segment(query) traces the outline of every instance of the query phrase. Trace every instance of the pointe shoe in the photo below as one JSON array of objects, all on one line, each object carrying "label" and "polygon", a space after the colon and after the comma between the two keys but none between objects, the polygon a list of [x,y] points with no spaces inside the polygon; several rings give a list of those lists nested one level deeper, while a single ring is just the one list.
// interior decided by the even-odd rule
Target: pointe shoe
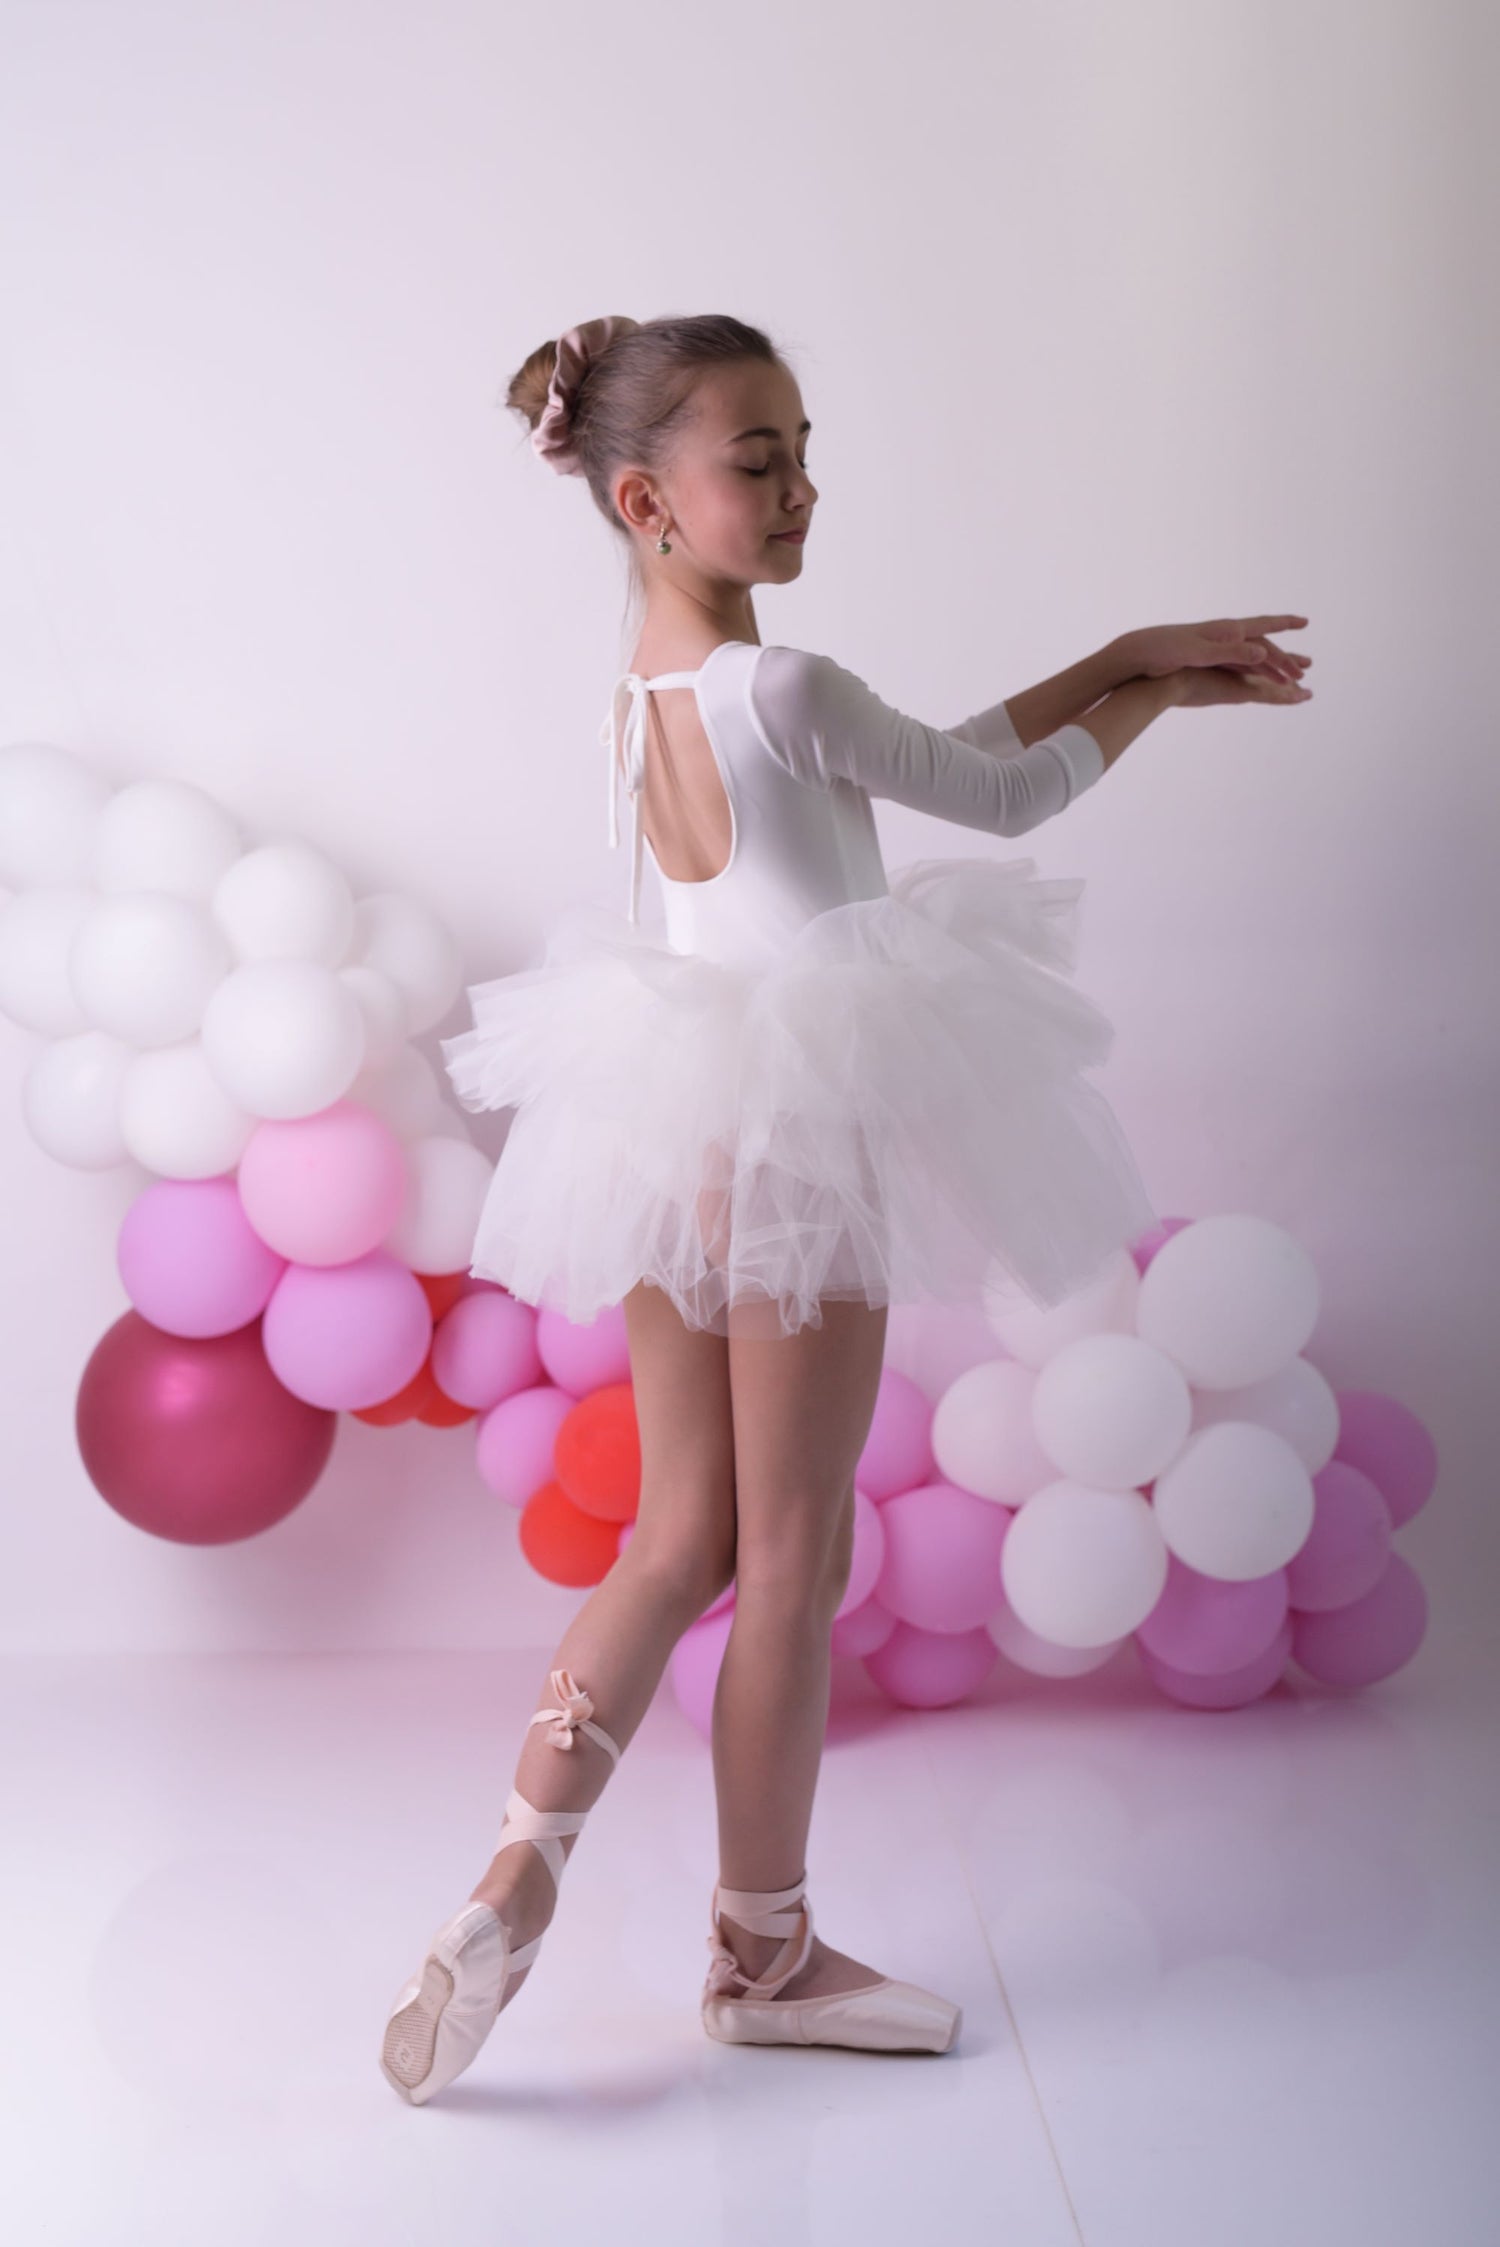
[{"label": "pointe shoe", "polygon": [[[852,1991],[789,1999],[774,1996],[804,1967],[813,1946],[813,1920],[804,1878],[782,1891],[754,1892],[715,1886],[708,1946],[713,1958],[703,1995],[702,2016],[707,2033],[725,2043],[827,2045],[886,2052],[945,2052],[955,2043],[962,2021],[962,2008],[914,1984],[886,1977]],[[719,1922],[721,1912],[757,1934],[787,1936],[783,1947],[760,1977],[749,1978],[723,1940]],[[732,1994],[729,1985],[737,1979],[747,1994]]]},{"label": "pointe shoe", "polygon": [[[381,2050],[381,2069],[398,2093],[411,2104],[422,2104],[452,2081],[473,2061],[497,2018],[510,1977],[535,1961],[544,1936],[514,1947],[508,1928],[489,1904],[473,1898],[434,1934],[421,1967],[400,1991],[386,2025]],[[517,1841],[533,1842],[558,1888],[566,1858],[559,1837],[582,1830],[588,1811],[542,1811],[513,1789],[494,1854]],[[550,1724],[552,1744],[572,1750],[575,1730],[582,1730],[618,1760],[621,1750],[609,1733],[591,1720],[593,1704],[565,1669],[551,1671],[550,1683],[565,1706],[538,1710],[528,1722]]]}]

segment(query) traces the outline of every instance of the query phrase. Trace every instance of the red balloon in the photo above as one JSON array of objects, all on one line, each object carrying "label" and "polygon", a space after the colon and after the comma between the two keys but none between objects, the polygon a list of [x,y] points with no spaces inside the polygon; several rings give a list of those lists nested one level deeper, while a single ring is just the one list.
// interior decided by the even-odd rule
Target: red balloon
[{"label": "red balloon", "polygon": [[634,1519],[638,1513],[642,1468],[639,1434],[632,1381],[627,1380],[604,1385],[581,1398],[559,1427],[555,1441],[554,1463],[557,1480],[575,1507],[614,1525]]},{"label": "red balloon", "polygon": [[519,1521],[519,1541],[524,1555],[541,1576],[557,1584],[572,1587],[593,1586],[604,1579],[618,1555],[618,1525],[601,1520],[574,1505],[559,1482],[553,1481],[539,1487],[526,1502]]},{"label": "red balloon", "polygon": [[317,1483],[333,1447],[338,1415],[292,1395],[273,1374],[262,1347],[260,1318],[224,1336],[198,1339],[168,1335],[131,1309],[103,1334],[84,1369],[75,1406],[76,1437],[86,1471],[101,1494],[120,1516],[153,1535],[191,1545],[221,1544],[249,1538],[287,1517]]}]

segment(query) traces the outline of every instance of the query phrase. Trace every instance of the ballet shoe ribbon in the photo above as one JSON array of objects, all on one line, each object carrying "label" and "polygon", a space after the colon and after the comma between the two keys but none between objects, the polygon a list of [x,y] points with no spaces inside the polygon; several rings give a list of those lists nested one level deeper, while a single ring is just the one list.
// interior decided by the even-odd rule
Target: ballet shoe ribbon
[{"label": "ballet shoe ribbon", "polygon": [[553,1745],[569,1750],[573,1749],[577,1727],[594,1715],[594,1705],[587,1691],[579,1688],[567,1669],[556,1669],[550,1673],[550,1685],[564,1705],[560,1710],[545,1713],[551,1718],[550,1727],[543,1734]]}]

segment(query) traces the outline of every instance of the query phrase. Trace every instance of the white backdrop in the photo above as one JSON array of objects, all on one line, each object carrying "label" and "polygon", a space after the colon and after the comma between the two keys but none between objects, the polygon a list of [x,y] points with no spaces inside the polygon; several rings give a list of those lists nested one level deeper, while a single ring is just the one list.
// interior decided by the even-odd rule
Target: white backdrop
[{"label": "white backdrop", "polygon": [[[6,0],[0,7],[0,739],[53,738],[121,780],[167,772],[201,781],[254,830],[304,834],[367,888],[405,886],[451,915],[473,982],[521,964],[564,897],[626,895],[626,851],[609,854],[600,720],[619,658],[624,578],[581,484],[551,475],[496,400],[531,348],[593,314],[730,311],[768,330],[802,381],[821,502],[800,585],[758,599],[760,636],[828,650],[896,703],[946,725],[1142,623],[1282,608],[1310,616],[1313,703],[1166,716],[1067,815],[1017,845],[879,806],[887,859],[984,848],[1088,879],[1080,978],[1119,1025],[1105,1082],[1164,1214],[1252,1209],[1289,1226],[1318,1262],[1325,1308],[1309,1354],[1337,1384],[1390,1388],[1430,1422],[1443,1459],[1437,1499],[1400,1540],[1428,1582],[1438,1631],[1485,1629],[1499,1573],[1488,1369],[1497,1319],[1496,742],[1493,687],[1495,396],[1493,18],[1476,5],[930,5],[917,10],[578,3],[564,21],[482,0],[229,6]],[[29,1141],[18,1100],[35,1039],[3,1022],[5,1500],[0,1643],[12,1650],[485,1646],[551,1640],[579,1599],[539,1582],[472,1468],[472,1428],[375,1430],[346,1418],[322,1484],[284,1525],[244,1545],[197,1552],[150,1539],[116,1518],[85,1477],[72,1437],[73,1396],[89,1351],[123,1308],[114,1233],[146,1174],[64,1171]],[[890,1358],[933,1388],[985,1349],[971,1322],[893,1315]]]}]

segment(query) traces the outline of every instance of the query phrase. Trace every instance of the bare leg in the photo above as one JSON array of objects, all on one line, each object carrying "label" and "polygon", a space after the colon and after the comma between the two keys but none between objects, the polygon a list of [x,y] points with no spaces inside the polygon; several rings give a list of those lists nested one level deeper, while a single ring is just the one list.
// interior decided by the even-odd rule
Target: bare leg
[{"label": "bare leg", "polygon": [[[821,1326],[774,1338],[756,1338],[757,1315],[741,1329],[731,1312],[729,1337],[738,1521],[735,1617],[718,1680],[713,1716],[714,1763],[718,1798],[721,1878],[726,1886],[768,1891],[789,1886],[806,1873],[806,1848],[828,1710],[832,1619],[847,1585],[853,1546],[853,1474],[871,1423],[883,1359],[887,1314],[883,1307],[830,1299]],[[877,1969],[830,1949],[815,1936],[808,1962],[778,1995],[791,1999],[862,1987],[880,1978]],[[763,1972],[781,1946],[779,1939],[750,1932],[725,1915],[724,1935],[747,1974]]]},{"label": "bare leg", "polygon": [[[730,1582],[736,1505],[727,1340],[686,1327],[666,1294],[642,1284],[630,1291],[624,1305],[642,1457],[641,1499],[634,1532],[622,1555],[575,1615],[548,1666],[538,1707],[557,1708],[549,1672],[564,1666],[594,1703],[595,1719],[624,1749],[638,1727],[678,1638]],[[546,1727],[528,1725],[516,1769],[515,1786],[538,1809],[588,1809],[596,1801],[615,1766],[606,1749],[578,1730],[567,1752],[551,1744]],[[551,1918],[557,1891],[536,1846],[517,1842],[499,1851],[471,1895],[497,1909],[517,1946],[540,1934]],[[530,1969],[513,1974],[504,1999],[508,2004]],[[580,1836],[560,1839],[565,1856]]]}]

